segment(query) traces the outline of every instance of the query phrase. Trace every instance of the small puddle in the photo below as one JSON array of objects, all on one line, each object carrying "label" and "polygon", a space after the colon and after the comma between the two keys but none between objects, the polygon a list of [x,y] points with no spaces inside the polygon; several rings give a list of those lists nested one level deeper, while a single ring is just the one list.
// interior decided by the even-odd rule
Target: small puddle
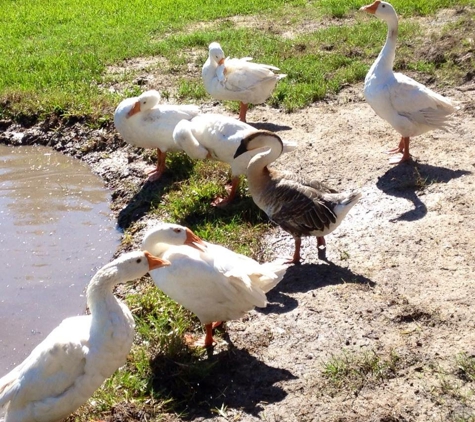
[{"label": "small puddle", "polygon": [[76,159],[68,157],[49,148],[25,146],[17,147],[0,145],[0,378],[20,362],[66,317],[83,314],[86,307],[85,289],[90,279],[98,268],[110,261],[119,243],[120,238],[109,208],[109,194],[100,178],[92,173],[87,165]]}]

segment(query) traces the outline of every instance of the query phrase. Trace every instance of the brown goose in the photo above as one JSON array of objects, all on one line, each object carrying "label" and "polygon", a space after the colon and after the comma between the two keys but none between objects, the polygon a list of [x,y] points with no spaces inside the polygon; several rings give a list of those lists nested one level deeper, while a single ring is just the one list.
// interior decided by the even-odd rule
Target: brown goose
[{"label": "brown goose", "polygon": [[348,212],[361,197],[360,191],[339,193],[317,181],[309,181],[295,175],[268,168],[269,164],[274,161],[281,155],[283,148],[282,140],[275,133],[263,131],[249,135],[243,139],[235,154],[235,158],[243,154],[248,154],[250,160],[247,169],[247,174],[249,190],[256,205],[266,213],[269,218],[294,237],[295,241],[295,249],[293,257],[288,263],[300,264],[301,236],[316,236],[319,249],[319,257],[325,260],[325,241],[324,236],[330,233],[338,227]]}]

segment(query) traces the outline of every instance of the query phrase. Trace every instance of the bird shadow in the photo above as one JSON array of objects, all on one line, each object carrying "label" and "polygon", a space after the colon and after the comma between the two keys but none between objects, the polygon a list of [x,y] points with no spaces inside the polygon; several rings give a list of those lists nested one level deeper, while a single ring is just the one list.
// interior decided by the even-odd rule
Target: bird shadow
[{"label": "bird shadow", "polygon": [[388,195],[405,198],[414,204],[414,208],[391,220],[392,221],[415,221],[423,218],[427,213],[427,208],[420,198],[420,194],[428,185],[436,183],[446,183],[453,179],[455,179],[472,173],[466,170],[453,170],[441,167],[424,164],[412,160],[391,168],[382,176],[377,180],[376,187]]},{"label": "bird shadow", "polygon": [[[163,195],[169,191],[174,182],[189,178],[193,171],[194,163],[186,154],[176,153],[167,158],[167,166],[165,172],[159,180],[151,182],[145,181],[138,192],[133,196],[125,207],[118,213],[118,227],[125,230],[132,224],[147,214],[151,209],[154,204],[158,203]],[[116,196],[121,195],[119,191]]]},{"label": "bird shadow", "polygon": [[173,410],[181,414],[184,420],[193,420],[197,418],[208,418],[216,416],[216,409],[233,408],[255,416],[264,409],[261,403],[275,403],[283,400],[287,394],[282,388],[275,385],[276,383],[297,378],[290,371],[269,366],[250,354],[247,350],[237,348],[230,342],[227,349],[213,355],[208,354],[208,360],[197,356],[190,351],[187,355],[168,357],[160,354],[153,359],[150,364],[152,371],[151,389],[162,397],[167,397],[173,404]]},{"label": "bird shadow", "polygon": [[247,123],[249,124],[253,127],[259,130],[267,130],[273,132],[285,131],[293,129],[291,127],[284,125],[279,125],[274,123],[268,122],[256,122],[254,123]]},{"label": "bird shadow", "polygon": [[287,295],[286,293],[294,293],[305,292],[328,286],[349,283],[354,283],[368,286],[372,288],[377,284],[365,276],[355,273],[349,269],[336,265],[328,260],[319,264],[310,264],[294,265],[289,267],[280,283],[267,294],[268,302],[267,308],[255,308],[259,312],[265,314],[273,313],[278,314],[289,312],[296,308],[299,305],[297,300]]}]

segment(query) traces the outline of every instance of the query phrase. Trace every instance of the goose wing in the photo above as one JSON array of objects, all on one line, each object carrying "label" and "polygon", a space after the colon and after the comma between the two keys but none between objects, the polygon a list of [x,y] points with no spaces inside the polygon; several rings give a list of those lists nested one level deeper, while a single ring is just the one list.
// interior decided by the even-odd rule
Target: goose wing
[{"label": "goose wing", "polygon": [[408,118],[412,121],[433,126],[437,126],[444,125],[445,117],[455,111],[455,109],[450,100],[436,93],[425,86],[412,79],[400,73],[395,73],[395,83],[388,86],[389,101],[397,113]]},{"label": "goose wing", "polygon": [[[312,186],[312,182],[305,184],[288,179],[282,179],[276,186],[268,198],[273,204],[271,205],[272,213],[268,216],[285,230],[293,234],[308,234],[313,231],[323,229],[336,221],[336,216],[333,210],[335,204],[329,200],[322,197],[322,192]],[[313,185],[318,185],[313,182]]]},{"label": "goose wing", "polygon": [[259,64],[240,59],[228,59],[225,63],[225,73],[226,79],[225,86],[227,90],[234,91],[236,92],[251,89],[267,80],[274,80],[277,76],[271,70],[280,70],[274,66]]},{"label": "goose wing", "polygon": [[12,402],[14,407],[26,405],[32,402],[39,402],[59,396],[72,387],[78,378],[85,374],[86,359],[89,351],[88,344],[90,320],[88,316],[67,318],[44,339],[21,364],[0,380],[0,403]]}]

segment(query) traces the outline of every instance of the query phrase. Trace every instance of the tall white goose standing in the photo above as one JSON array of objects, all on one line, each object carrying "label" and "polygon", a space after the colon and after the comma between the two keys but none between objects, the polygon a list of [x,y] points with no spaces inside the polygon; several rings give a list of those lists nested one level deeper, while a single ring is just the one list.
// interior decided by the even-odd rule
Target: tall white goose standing
[{"label": "tall white goose standing", "polygon": [[[227,198],[216,198],[212,204],[216,206],[224,206],[230,203],[234,198],[237,192],[240,181],[240,176],[246,173],[247,161],[240,159],[234,159],[234,155],[242,139],[250,133],[260,132],[253,127],[243,122],[230,117],[218,114],[202,114],[190,120],[182,120],[175,128],[173,137],[178,147],[182,149],[193,159],[202,159],[210,158],[227,163],[231,166],[231,187]],[[296,148],[296,143],[287,141],[284,141],[284,152],[289,152]]]},{"label": "tall white goose standing", "polygon": [[301,236],[316,236],[319,250],[319,257],[325,259],[325,236],[336,229],[349,211],[361,197],[360,191],[339,193],[318,181],[305,179],[290,173],[278,171],[267,166],[274,161],[281,155],[283,147],[281,139],[275,133],[270,132],[266,134],[254,133],[243,139],[240,146],[236,152],[235,157],[244,156],[248,159],[247,175],[249,190],[252,197],[257,206],[267,214],[269,218],[294,237],[295,243],[294,255],[287,263],[300,264],[300,254]]},{"label": "tall white goose standing", "polygon": [[244,122],[246,121],[246,116],[249,103],[258,104],[265,102],[271,95],[278,81],[287,75],[273,73],[280,69],[270,65],[254,63],[250,61],[253,58],[226,58],[222,49],[219,43],[214,42],[209,45],[209,56],[202,69],[202,77],[206,91],[214,98],[219,100],[240,101],[240,108],[239,119]]},{"label": "tall white goose standing", "polygon": [[377,0],[370,5],[364,6],[360,10],[373,14],[387,23],[388,29],[386,42],[375,62],[374,62],[365,78],[364,93],[366,99],[377,115],[391,124],[395,130],[401,134],[401,139],[397,148],[389,151],[389,153],[402,153],[402,157],[398,155],[389,160],[391,164],[397,164],[410,159],[409,146],[410,138],[435,129],[443,129],[449,126],[449,117],[456,109],[450,100],[436,93],[425,86],[402,74],[393,72],[393,68],[398,30],[398,18],[395,10],[392,5],[386,2]]},{"label": "tall white goose standing", "polygon": [[138,147],[157,150],[157,166],[149,172],[148,180],[153,181],[158,180],[162,175],[165,170],[166,153],[169,151],[173,152],[180,151],[173,139],[173,132],[177,123],[184,119],[189,121],[200,113],[199,107],[192,105],[173,105],[159,104],[160,98],[160,94],[155,90],[149,90],[136,97],[128,98],[122,101],[117,107],[114,114],[114,123],[117,130],[123,139],[128,143]]},{"label": "tall white goose standing", "polygon": [[129,309],[114,296],[113,289],[116,284],[139,278],[149,271],[171,264],[145,251],[137,251],[122,255],[99,270],[90,281],[87,290],[87,301],[91,314],[67,318],[40,343],[23,362],[6,375],[0,379],[0,407],[6,406],[5,422],[53,422],[61,420],[73,412],[88,400],[97,388],[125,362],[134,338],[134,319]]},{"label": "tall white goose standing", "polygon": [[154,271],[150,273],[157,287],[171,298],[196,315],[205,327],[206,333],[204,338],[200,343],[206,347],[213,345],[213,329],[223,321],[239,319],[255,307],[265,307],[267,303],[266,293],[276,285],[284,275],[288,266],[279,261],[261,264],[250,258],[220,246],[203,241],[188,228],[176,224],[162,223],[148,229],[143,239],[142,248],[151,250],[153,254],[171,262],[171,266],[159,273]]}]

